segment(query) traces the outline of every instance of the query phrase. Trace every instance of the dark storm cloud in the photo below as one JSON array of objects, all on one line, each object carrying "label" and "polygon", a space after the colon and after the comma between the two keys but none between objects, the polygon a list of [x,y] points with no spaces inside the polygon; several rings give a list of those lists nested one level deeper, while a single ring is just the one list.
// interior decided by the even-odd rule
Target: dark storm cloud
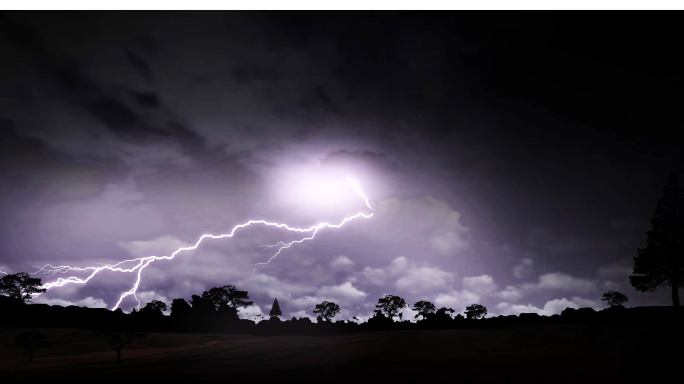
[{"label": "dark storm cloud", "polygon": [[149,84],[154,84],[154,78],[153,73],[148,63],[142,58],[130,50],[125,50],[126,55],[130,63],[144,80]]},{"label": "dark storm cloud", "polygon": [[[376,297],[391,292],[458,308],[479,300],[500,314],[530,310],[552,314],[564,305],[593,305],[604,288],[628,290],[625,268],[642,240],[664,176],[677,161],[676,127],[682,124],[682,59],[673,44],[680,28],[672,16],[594,16],[543,14],[319,14],[163,13],[81,14],[11,13],[3,15],[0,42],[13,61],[2,62],[0,106],[3,130],[2,179],[14,181],[3,186],[3,268],[23,259],[35,263],[66,259],[82,263],[168,251],[207,231],[219,232],[253,215],[309,223],[327,212],[307,212],[305,203],[289,201],[283,190],[292,169],[356,171],[379,209],[373,221],[320,237],[259,270],[252,270],[249,263],[263,259],[259,234],[251,233],[233,244],[210,245],[185,259],[151,268],[141,289],[144,300],[190,295],[213,285],[234,282],[247,287],[260,305],[269,304],[274,296],[292,313],[309,309],[318,299],[336,299],[353,313],[369,313]],[[54,295],[59,300],[112,300],[112,281],[101,281],[89,288]]]},{"label": "dark storm cloud", "polygon": [[[116,135],[129,140],[161,140],[172,138],[189,147],[197,149],[202,146],[202,139],[181,124],[171,121],[152,124],[121,98],[116,96],[116,92],[89,78],[76,60],[59,51],[59,46],[48,48],[39,33],[29,25],[19,22],[5,16],[2,29],[9,42],[15,45],[18,50],[26,53],[31,60],[30,64],[42,71],[60,88],[62,96],[67,97],[70,102],[88,112]],[[149,93],[139,92],[136,96],[137,101],[145,106],[160,104],[158,98]],[[140,72],[147,72],[147,78],[151,77],[151,72],[141,59],[136,56],[135,67]],[[125,55],[132,61],[132,54],[128,50]]]},{"label": "dark storm cloud", "polygon": [[160,106],[160,100],[158,95],[152,92],[135,92],[134,94],[137,101],[140,105],[144,107],[154,108]]}]

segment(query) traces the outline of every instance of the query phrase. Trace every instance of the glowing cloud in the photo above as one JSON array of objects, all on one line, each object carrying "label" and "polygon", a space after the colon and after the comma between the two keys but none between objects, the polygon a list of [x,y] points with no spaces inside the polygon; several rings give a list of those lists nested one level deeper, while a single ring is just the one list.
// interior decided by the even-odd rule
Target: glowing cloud
[{"label": "glowing cloud", "polygon": [[[350,184],[356,195],[363,201],[368,211],[360,211],[333,223],[323,222],[307,227],[296,227],[283,223],[260,219],[252,219],[234,226],[229,232],[221,234],[202,234],[194,244],[178,248],[168,255],[156,256],[146,256],[123,260],[113,264],[107,264],[95,266],[77,267],[66,265],[55,266],[50,264],[40,266],[34,274],[41,274],[45,276],[54,276],[60,274],[72,274],[66,277],[57,277],[56,280],[45,283],[42,287],[48,290],[74,284],[86,284],[94,278],[101,272],[106,271],[122,273],[135,273],[135,281],[129,289],[121,293],[116,303],[112,309],[117,309],[127,297],[133,297],[139,309],[141,302],[137,296],[137,292],[141,282],[143,270],[152,263],[163,260],[172,260],[180,254],[197,249],[206,240],[216,240],[230,238],[249,227],[260,226],[275,228],[287,232],[305,234],[303,237],[289,241],[282,241],[266,247],[276,249],[270,258],[263,262],[255,263],[255,267],[263,266],[269,264],[285,250],[315,238],[319,232],[325,229],[339,229],[354,220],[362,218],[368,219],[374,216],[373,208],[358,182],[350,177],[344,181],[348,191]],[[344,190],[339,183],[325,183],[307,185],[303,190],[308,191],[310,198],[317,195],[321,202],[327,198],[332,198],[326,194],[334,194],[333,200],[339,200]]]}]

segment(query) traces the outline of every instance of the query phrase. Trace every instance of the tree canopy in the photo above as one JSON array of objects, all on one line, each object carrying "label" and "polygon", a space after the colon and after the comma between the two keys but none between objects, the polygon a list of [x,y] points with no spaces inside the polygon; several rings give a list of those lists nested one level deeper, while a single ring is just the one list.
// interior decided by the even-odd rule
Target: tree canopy
[{"label": "tree canopy", "polygon": [[434,313],[436,309],[434,304],[428,301],[422,300],[417,302],[416,302],[413,307],[413,311],[414,310],[418,312],[415,316],[416,319],[419,315],[420,316],[424,319],[426,319],[429,315]]},{"label": "tree canopy", "polygon": [[42,283],[40,278],[31,277],[28,273],[22,272],[14,274],[8,274],[0,278],[0,294],[8,296],[20,300],[25,303],[30,302],[34,294],[46,292],[46,288],[41,288]]},{"label": "tree canopy", "polygon": [[473,304],[467,307],[466,306],[465,312],[466,318],[471,319],[480,319],[485,317],[487,313],[487,309],[485,306],[478,304]]},{"label": "tree canopy", "polygon": [[606,302],[610,307],[621,307],[628,301],[628,297],[624,294],[620,292],[614,291],[609,291],[604,293],[601,300]]},{"label": "tree canopy", "polygon": [[211,304],[214,308],[214,310],[219,311],[229,308],[236,309],[240,307],[245,307],[250,305],[254,302],[248,300],[249,298],[247,291],[240,290],[232,285],[227,285],[225,286],[212,288],[202,294],[201,298]]},{"label": "tree canopy", "polygon": [[187,301],[181,298],[177,298],[172,301],[171,308],[171,312],[172,316],[185,316],[189,314],[192,310],[192,308]]},{"label": "tree canopy", "polygon": [[161,314],[167,309],[167,305],[163,301],[157,300],[153,300],[146,304],[142,311],[156,313]]},{"label": "tree canopy", "polygon": [[339,305],[333,302],[324,301],[321,303],[316,305],[313,312],[319,318],[326,322],[332,320],[341,310]]},{"label": "tree canopy", "polygon": [[378,302],[375,307],[382,314],[392,319],[400,313],[400,311],[406,307],[406,303],[404,299],[398,296],[392,295],[386,295],[378,300]]}]

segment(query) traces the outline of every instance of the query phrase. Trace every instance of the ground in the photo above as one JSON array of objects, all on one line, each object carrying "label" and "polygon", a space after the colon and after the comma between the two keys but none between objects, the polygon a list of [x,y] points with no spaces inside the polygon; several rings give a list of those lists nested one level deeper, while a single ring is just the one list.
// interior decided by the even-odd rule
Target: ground
[{"label": "ground", "polygon": [[47,344],[36,350],[33,363],[28,361],[28,353],[15,344],[16,334],[24,330],[0,327],[0,378],[11,379],[3,382],[34,381],[46,382],[50,378],[68,379],[72,382],[106,382],[138,380],[189,381],[253,382],[257,381],[360,382],[376,381],[421,382],[437,380],[441,382],[561,382],[632,381],[642,378],[656,379],[656,373],[667,369],[667,359],[679,360],[678,355],[668,357],[666,344],[673,340],[662,330],[630,326],[559,326],[531,326],[495,329],[372,332],[329,336],[270,336],[207,334],[152,333],[138,335],[123,351],[121,363],[116,363],[116,353],[110,350],[107,336],[97,331],[60,329],[37,330],[47,335]]}]

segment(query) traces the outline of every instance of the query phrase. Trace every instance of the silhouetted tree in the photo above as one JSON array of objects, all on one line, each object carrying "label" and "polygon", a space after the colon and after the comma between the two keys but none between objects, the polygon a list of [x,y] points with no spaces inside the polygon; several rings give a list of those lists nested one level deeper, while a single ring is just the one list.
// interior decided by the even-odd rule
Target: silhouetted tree
[{"label": "silhouetted tree", "polygon": [[47,336],[39,332],[31,331],[29,332],[23,332],[18,334],[15,339],[17,344],[28,351],[29,363],[33,360],[34,355],[34,351],[38,348],[44,345],[45,340]]},{"label": "silhouetted tree", "polygon": [[327,301],[323,301],[322,303],[316,305],[313,311],[313,313],[318,316],[316,317],[320,320],[326,321],[326,322],[330,321],[341,311],[340,307],[336,303]]},{"label": "silhouetted tree", "polygon": [[378,302],[375,306],[379,312],[388,317],[392,319],[400,313],[400,311],[406,307],[406,303],[404,299],[398,296],[392,295],[386,295],[378,300]]},{"label": "silhouetted tree", "polygon": [[655,212],[651,222],[651,230],[647,232],[647,243],[646,248],[638,249],[634,262],[633,273],[630,277],[631,286],[640,291],[651,292],[663,285],[669,285],[671,289],[672,302],[674,307],[679,307],[679,288],[684,286],[684,200],[682,196],[683,192],[679,184],[676,173],[671,173],[661,196],[658,200]]},{"label": "silhouetted tree", "polygon": [[20,300],[25,303],[30,302],[33,294],[46,292],[46,288],[41,288],[42,284],[41,279],[32,277],[28,273],[22,272],[14,274],[9,274],[5,275],[0,278],[0,294],[8,296]]},{"label": "silhouetted tree", "polygon": [[171,308],[171,317],[182,317],[186,316],[190,313],[192,308],[190,306],[185,300],[181,298],[177,298],[172,301]]},{"label": "silhouetted tree", "polygon": [[212,305],[217,312],[229,308],[236,309],[240,307],[245,307],[250,305],[254,302],[248,300],[248,292],[237,289],[234,285],[228,285],[220,287],[216,287],[204,292],[201,297]]},{"label": "silhouetted tree", "polygon": [[282,315],[282,312],[276,297],[274,300],[270,311],[269,314],[270,317],[278,317]]},{"label": "silhouetted tree", "polygon": [[485,317],[487,313],[487,309],[485,306],[478,304],[473,304],[465,308],[465,314],[467,319],[480,319]]},{"label": "silhouetted tree", "polygon": [[628,298],[625,294],[615,291],[608,291],[602,295],[601,301],[606,301],[610,307],[623,307],[624,303],[628,302]]},{"label": "silhouetted tree", "polygon": [[452,308],[442,307],[436,311],[435,316],[436,318],[445,319],[451,319],[452,317],[451,315],[456,311]]},{"label": "silhouetted tree", "polygon": [[421,315],[422,319],[426,319],[429,315],[434,313],[436,309],[433,303],[432,303],[428,301],[421,300],[421,301],[416,302],[413,307],[413,311],[414,310],[418,312],[414,317],[416,318]]},{"label": "silhouetted tree", "polygon": [[216,312],[214,304],[207,299],[204,298],[197,295],[191,295],[191,306],[193,314],[198,314],[203,316],[212,314]]},{"label": "silhouetted tree", "polygon": [[146,306],[140,311],[142,312],[153,313],[161,315],[167,308],[167,304],[159,300],[153,300],[146,304]]}]

